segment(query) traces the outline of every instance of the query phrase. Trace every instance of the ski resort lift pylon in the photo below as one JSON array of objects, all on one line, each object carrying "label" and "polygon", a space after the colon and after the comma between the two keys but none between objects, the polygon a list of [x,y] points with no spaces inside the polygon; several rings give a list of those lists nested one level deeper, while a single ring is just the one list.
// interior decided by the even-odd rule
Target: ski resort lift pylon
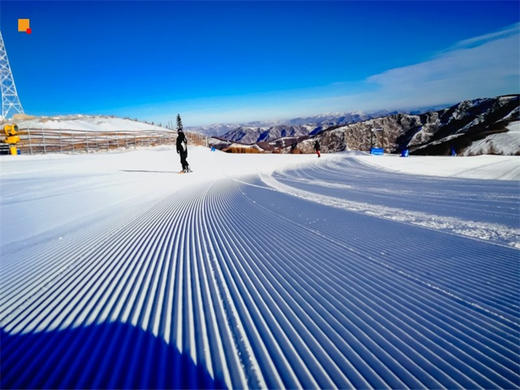
[{"label": "ski resort lift pylon", "polygon": [[2,34],[0,30],[0,91],[2,99],[2,110],[0,119],[5,120],[12,117],[15,114],[23,114],[24,111],[18,96],[14,80],[8,58]]}]

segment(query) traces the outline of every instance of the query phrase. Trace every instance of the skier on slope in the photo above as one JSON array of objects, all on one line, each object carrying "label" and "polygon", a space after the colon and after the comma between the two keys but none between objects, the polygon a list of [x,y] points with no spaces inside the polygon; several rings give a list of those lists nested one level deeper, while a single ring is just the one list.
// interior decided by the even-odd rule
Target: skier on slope
[{"label": "skier on slope", "polygon": [[314,146],[314,148],[318,156],[319,159],[320,156],[320,144],[318,140],[316,140]]},{"label": "skier on slope", "polygon": [[187,139],[184,133],[181,119],[178,113],[177,120],[177,126],[178,134],[176,144],[177,153],[180,154],[180,159],[182,167],[181,173],[186,173],[191,172],[189,165],[186,159],[188,154],[187,147]]}]

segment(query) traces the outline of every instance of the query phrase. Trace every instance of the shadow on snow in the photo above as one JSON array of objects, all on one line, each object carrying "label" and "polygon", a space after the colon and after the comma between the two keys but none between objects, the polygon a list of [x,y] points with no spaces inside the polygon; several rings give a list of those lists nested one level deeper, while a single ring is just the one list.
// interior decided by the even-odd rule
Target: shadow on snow
[{"label": "shadow on snow", "polygon": [[169,173],[169,174],[173,173],[177,173],[180,171],[167,171],[149,170],[121,170],[121,172],[134,173]]},{"label": "shadow on snow", "polygon": [[175,346],[169,345],[162,339],[131,325],[118,323],[105,323],[75,329],[19,335],[9,335],[2,330],[0,337],[0,387],[5,388],[174,388],[223,388],[224,384],[211,378],[206,369],[200,365],[195,364],[189,355],[180,353]]}]

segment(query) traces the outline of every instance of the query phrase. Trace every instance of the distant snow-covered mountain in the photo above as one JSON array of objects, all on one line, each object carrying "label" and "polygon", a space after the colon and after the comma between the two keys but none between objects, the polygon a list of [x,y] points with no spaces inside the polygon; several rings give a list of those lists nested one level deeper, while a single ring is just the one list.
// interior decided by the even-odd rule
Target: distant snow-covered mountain
[{"label": "distant snow-covered mountain", "polygon": [[262,142],[269,142],[282,137],[298,137],[318,134],[325,129],[343,124],[352,123],[376,117],[381,115],[381,112],[367,114],[361,113],[335,114],[327,114],[310,117],[290,119],[284,123],[274,124],[262,123],[263,126],[242,125],[223,134],[219,137],[229,141],[247,144]]},{"label": "distant snow-covered mountain", "polygon": [[308,135],[316,129],[316,127],[311,125],[277,125],[266,128],[258,127],[259,128],[243,127],[239,127],[224,134],[221,138],[234,142],[239,142],[245,144],[251,144],[261,142],[271,141],[278,138],[289,136],[299,136]]},{"label": "distant snow-covered mountain", "polygon": [[[520,155],[520,105],[520,95],[515,94],[490,98],[485,98],[463,101],[450,107],[419,113],[391,113],[386,115],[370,114],[373,118],[362,120],[364,114],[344,115],[335,119],[339,122],[353,120],[346,124],[334,124],[318,131],[316,125],[296,125],[300,119],[295,119],[292,125],[276,125],[266,128],[253,128],[241,127],[230,132],[219,138],[211,138],[208,143],[225,151],[233,142],[254,145],[266,152],[289,153],[313,153],[315,140],[319,140],[323,152],[335,152],[347,150],[355,150],[368,151],[372,146],[384,148],[386,152],[397,153],[404,149],[409,149],[411,154],[436,155],[445,155],[450,153],[453,147],[458,155],[494,154],[507,155]],[[331,120],[331,118],[315,118],[314,120]],[[310,118],[301,118],[305,121]]]},{"label": "distant snow-covered mountain", "polygon": [[224,123],[222,124],[213,124],[202,126],[185,126],[186,130],[199,133],[208,136],[212,136],[219,137],[226,133],[235,129],[242,125],[235,123]]},{"label": "distant snow-covered mountain", "polygon": [[449,154],[453,147],[458,154],[471,155],[486,153],[516,155],[520,154],[520,148],[514,145],[520,145],[520,141],[516,123],[520,118],[519,95],[508,95],[494,98],[486,98],[463,101],[448,108],[416,115],[400,113],[329,129],[313,137],[307,138],[285,148],[284,152],[298,152],[309,153],[313,151],[314,142],[319,139],[323,152],[335,152],[349,149],[367,151],[372,146],[384,148],[388,152],[398,152],[403,149],[409,149],[412,154],[435,155]]},{"label": "distant snow-covered mountain", "polygon": [[[367,112],[328,113],[276,121],[255,121],[244,123],[238,123],[216,124],[204,126],[191,127],[187,127],[188,130],[223,139],[244,144],[251,144],[261,142],[269,142],[282,137],[291,137],[312,136],[317,134],[326,129],[336,126],[359,122],[375,118],[397,113],[397,111],[378,110],[380,111]],[[440,106],[417,108],[409,110],[400,110],[399,112],[411,113],[422,112],[445,107],[445,105]]]}]

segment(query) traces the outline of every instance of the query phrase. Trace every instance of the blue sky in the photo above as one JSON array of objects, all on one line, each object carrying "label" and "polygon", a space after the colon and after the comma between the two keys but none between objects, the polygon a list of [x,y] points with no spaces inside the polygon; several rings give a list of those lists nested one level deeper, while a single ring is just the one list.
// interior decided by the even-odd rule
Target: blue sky
[{"label": "blue sky", "polygon": [[[27,113],[41,115],[77,113],[118,115],[163,122],[173,119],[179,111],[187,125],[267,119],[277,119],[328,112],[405,108],[454,102],[461,99],[519,92],[520,43],[519,6],[516,1],[451,1],[281,2],[160,2],[119,1],[89,2],[1,1],[0,6],[0,24],[21,101]],[[32,35],[17,32],[17,18],[31,18]]]}]

